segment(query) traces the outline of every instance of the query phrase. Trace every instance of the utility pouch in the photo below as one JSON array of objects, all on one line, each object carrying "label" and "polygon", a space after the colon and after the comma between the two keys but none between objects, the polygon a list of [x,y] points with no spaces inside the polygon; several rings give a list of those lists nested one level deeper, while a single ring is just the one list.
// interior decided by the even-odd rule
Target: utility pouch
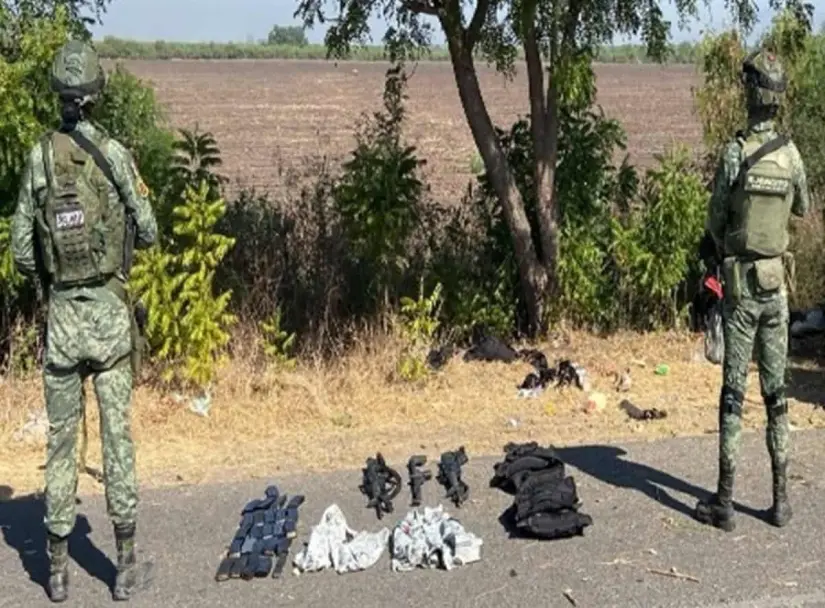
[{"label": "utility pouch", "polygon": [[763,293],[776,291],[783,286],[785,278],[785,267],[782,256],[777,257],[761,259],[754,262],[754,269],[756,281],[756,287]]},{"label": "utility pouch", "polygon": [[726,298],[730,298],[730,301],[735,304],[741,300],[742,295],[741,268],[739,261],[736,257],[726,257],[722,262],[722,277],[724,285],[724,293]]}]

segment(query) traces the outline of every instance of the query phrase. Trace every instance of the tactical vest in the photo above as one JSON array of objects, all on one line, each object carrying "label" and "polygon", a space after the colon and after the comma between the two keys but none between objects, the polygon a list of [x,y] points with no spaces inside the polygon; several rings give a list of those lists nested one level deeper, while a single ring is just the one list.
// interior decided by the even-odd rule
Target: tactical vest
[{"label": "tactical vest", "polygon": [[[111,184],[92,156],[76,144],[68,134],[58,132],[45,135],[41,142],[47,185],[45,197],[38,202],[37,219],[38,234],[44,265],[54,284],[66,287],[86,285],[104,282],[121,268],[125,233],[125,207],[121,204],[110,205]],[[95,142],[105,152],[105,142]]]},{"label": "tactical vest", "polygon": [[[787,249],[789,242],[788,224],[793,198],[793,162],[787,146],[783,146],[776,150],[768,153],[754,163],[750,168],[739,175],[731,196],[729,216],[724,245],[726,255],[751,259],[770,258],[782,255]],[[757,133],[741,141],[743,157],[747,159],[757,151],[763,143]]]}]

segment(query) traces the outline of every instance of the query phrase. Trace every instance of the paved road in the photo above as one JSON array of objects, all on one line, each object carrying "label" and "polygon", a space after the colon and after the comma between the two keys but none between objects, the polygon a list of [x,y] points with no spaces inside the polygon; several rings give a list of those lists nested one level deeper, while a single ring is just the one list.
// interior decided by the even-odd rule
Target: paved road
[{"label": "paved road", "polygon": [[[484,538],[482,561],[450,571],[390,572],[388,554],[370,571],[340,575],[328,572],[216,584],[212,579],[221,555],[237,524],[237,514],[249,498],[259,496],[268,483],[276,481],[285,492],[306,494],[299,540],[304,540],[328,504],[338,502],[356,529],[378,530],[379,524],[358,491],[360,471],[152,491],[143,494],[139,540],[143,554],[156,562],[154,583],[131,605],[212,607],[250,605],[358,608],[418,607],[573,606],[562,594],[567,589],[578,607],[758,607],[825,606],[825,583],[820,581],[825,559],[820,489],[825,481],[821,452],[825,431],[795,432],[792,495],[796,516],[790,527],[779,531],[759,519],[770,500],[770,472],[762,434],[745,435],[737,489],[740,512],[737,531],[729,535],[695,524],[687,514],[695,501],[714,483],[716,438],[711,436],[614,447],[602,445],[571,448],[561,451],[576,478],[584,508],[595,520],[584,537],[548,542],[509,538],[497,519],[512,498],[486,487],[495,459],[472,459],[465,471],[474,499],[456,514],[468,528]],[[40,584],[45,569],[41,503],[21,499],[0,505],[5,543],[0,543],[0,606],[49,605]],[[101,606],[111,602],[107,586],[113,577],[113,567],[104,554],[113,555],[113,542],[102,497],[88,497],[79,508],[82,515],[73,539],[72,594],[68,605]],[[668,571],[672,568],[699,579],[699,583],[650,573],[649,569]],[[424,488],[426,504],[438,504],[441,488],[431,481]],[[405,490],[396,501],[396,512],[405,511],[409,493]]]}]

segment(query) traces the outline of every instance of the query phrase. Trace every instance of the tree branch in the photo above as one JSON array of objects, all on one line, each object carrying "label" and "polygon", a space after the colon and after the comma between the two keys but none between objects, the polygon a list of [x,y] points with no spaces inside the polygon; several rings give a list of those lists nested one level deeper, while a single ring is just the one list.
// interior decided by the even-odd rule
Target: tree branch
[{"label": "tree branch", "polygon": [[465,45],[472,51],[477,41],[488,14],[491,2],[491,0],[478,0],[477,4],[469,25],[466,30],[465,35]]},{"label": "tree branch", "polygon": [[432,15],[437,16],[442,8],[442,3],[438,0],[403,0],[402,5],[414,13]]}]

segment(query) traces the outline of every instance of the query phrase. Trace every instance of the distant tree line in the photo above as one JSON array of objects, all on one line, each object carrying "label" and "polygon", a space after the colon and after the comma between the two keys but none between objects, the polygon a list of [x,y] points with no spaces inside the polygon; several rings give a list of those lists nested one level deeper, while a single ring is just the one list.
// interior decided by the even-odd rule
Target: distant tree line
[{"label": "distant tree line", "polygon": [[[303,29],[298,26],[279,26],[275,25],[265,40],[254,42],[182,42],[158,40],[154,41],[130,40],[109,36],[94,42],[101,56],[108,59],[140,59],[144,60],[189,59],[301,59],[324,60],[328,53],[323,44],[310,44]],[[600,48],[595,61],[606,63],[652,63],[643,45],[624,44]],[[667,62],[674,64],[695,64],[697,44],[686,42],[672,45],[667,56]],[[353,47],[351,59],[361,61],[382,61],[388,57],[383,46]],[[435,45],[430,48],[429,59],[440,61],[450,60],[446,47]]]}]

